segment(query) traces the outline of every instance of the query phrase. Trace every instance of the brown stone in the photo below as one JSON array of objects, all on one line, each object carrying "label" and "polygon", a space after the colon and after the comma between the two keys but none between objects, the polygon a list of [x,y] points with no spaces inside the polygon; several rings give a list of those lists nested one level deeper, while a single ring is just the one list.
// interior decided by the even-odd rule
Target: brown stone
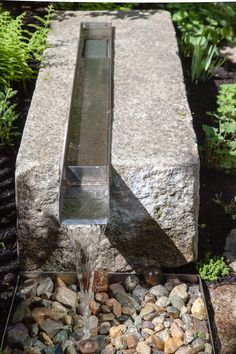
[{"label": "brown stone", "polygon": [[58,320],[62,318],[64,315],[65,314],[61,312],[54,309],[42,308],[35,308],[31,313],[31,315],[34,320],[38,325],[42,325],[43,321],[47,318],[50,318],[54,320]]},{"label": "brown stone", "polygon": [[97,292],[99,293],[95,293],[95,300],[99,303],[104,304],[108,301],[108,297],[109,298],[107,293],[105,292]]},{"label": "brown stone", "polygon": [[182,340],[184,336],[184,331],[179,326],[177,323],[173,322],[172,324],[171,322],[170,330],[172,337],[174,337],[178,338]]},{"label": "brown stone", "polygon": [[52,341],[49,336],[45,333],[44,332],[40,332],[39,335],[39,339],[42,340],[45,345],[50,346],[54,346],[53,342]]},{"label": "brown stone", "polygon": [[108,274],[105,270],[101,269],[99,269],[95,271],[94,276],[93,289],[94,293],[105,292],[108,290],[109,284],[108,278]]},{"label": "brown stone", "polygon": [[100,308],[100,303],[99,305],[96,301],[92,300],[90,302],[90,309],[92,314],[95,315],[99,312]]},{"label": "brown stone", "polygon": [[136,314],[136,309],[132,307],[124,306],[123,308],[122,306],[121,312],[122,310],[122,314],[127,315],[132,317],[133,316]]},{"label": "brown stone", "polygon": [[114,313],[117,318],[119,318],[121,316],[122,312],[121,306],[119,302],[114,298],[111,298],[107,300],[106,304],[111,308],[112,308],[112,312]]},{"label": "brown stone", "polygon": [[62,304],[67,307],[74,308],[76,307],[77,301],[77,294],[73,291],[65,287],[58,287],[55,292],[54,295],[54,299],[61,303]]},{"label": "brown stone", "polygon": [[160,338],[154,335],[152,337],[152,342],[158,350],[163,350],[164,346],[164,341]]},{"label": "brown stone", "polygon": [[115,338],[121,336],[122,336],[122,335],[125,331],[126,330],[126,326],[125,324],[121,324],[121,325],[114,326],[110,328],[109,333],[109,334],[111,338]]},{"label": "brown stone", "polygon": [[183,343],[181,339],[173,337],[174,338],[170,338],[165,342],[164,349],[164,353],[167,354],[171,354],[176,352],[177,350]]},{"label": "brown stone", "polygon": [[59,277],[57,277],[56,280],[56,287],[67,287],[63,280]]},{"label": "brown stone", "polygon": [[139,341],[136,348],[136,352],[142,354],[149,354],[151,353],[151,349],[145,342],[141,341]]},{"label": "brown stone", "polygon": [[114,296],[118,293],[120,292],[125,293],[125,290],[123,286],[119,283],[114,283],[109,286],[110,293],[111,291],[112,296]]},{"label": "brown stone", "polygon": [[155,295],[151,293],[147,293],[144,298],[145,303],[150,303],[148,302],[155,303],[156,299]]},{"label": "brown stone", "polygon": [[126,349],[121,351],[123,352],[121,353],[126,354],[133,354],[137,351],[134,349]]},{"label": "brown stone", "polygon": [[139,340],[138,339],[135,335],[131,334],[129,334],[126,339],[127,341],[127,345],[129,349],[135,349],[137,345]]}]

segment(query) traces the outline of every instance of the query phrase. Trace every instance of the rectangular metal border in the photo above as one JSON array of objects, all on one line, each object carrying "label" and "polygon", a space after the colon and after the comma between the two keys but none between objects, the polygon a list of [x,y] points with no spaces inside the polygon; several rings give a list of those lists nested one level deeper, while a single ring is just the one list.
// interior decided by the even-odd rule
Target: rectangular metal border
[{"label": "rectangular metal border", "polygon": [[[50,276],[55,279],[59,275],[65,283],[69,284],[71,280],[76,282],[77,278],[76,272],[23,272],[18,275],[17,282],[12,300],[9,312],[7,318],[5,328],[4,330],[0,348],[1,352],[3,350],[7,328],[12,314],[12,310],[14,305],[15,296],[22,277],[28,278],[32,277],[45,276]],[[165,280],[178,277],[181,281],[195,284],[199,284],[200,289],[202,296],[207,312],[207,321],[212,349],[213,354],[216,354],[215,349],[211,327],[208,312],[203,286],[201,279],[198,274],[181,274],[169,273],[171,274],[163,273],[163,279]],[[119,282],[124,280],[124,278],[131,274],[134,274],[142,278],[144,276],[140,273],[129,273],[131,272],[121,273],[117,272],[117,273],[110,272],[108,275],[109,280],[112,284],[114,282]]]}]

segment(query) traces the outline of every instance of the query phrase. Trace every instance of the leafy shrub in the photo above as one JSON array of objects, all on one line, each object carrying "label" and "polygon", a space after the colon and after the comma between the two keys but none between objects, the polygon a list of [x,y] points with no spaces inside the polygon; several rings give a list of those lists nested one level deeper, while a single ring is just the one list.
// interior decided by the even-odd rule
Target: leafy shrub
[{"label": "leafy shrub", "polygon": [[136,4],[132,3],[127,3],[121,4],[123,3],[116,4],[118,3],[100,2],[92,2],[86,3],[80,2],[82,3],[64,2],[59,2],[55,4],[55,8],[58,10],[62,10],[64,11],[69,10],[74,11],[78,10],[85,11],[102,11],[100,10],[112,11],[116,10],[127,11],[136,8]]},{"label": "leafy shrub", "polygon": [[235,4],[230,4],[213,3],[209,4],[203,4],[200,6],[197,4],[172,4],[168,6],[173,12],[172,20],[175,22],[180,33],[179,47],[184,56],[188,57],[192,57],[192,68],[191,79],[195,82],[201,80],[205,81],[215,74],[218,68],[223,64],[223,60],[217,59],[219,54],[218,45],[224,39],[232,41],[235,40],[236,8]]},{"label": "leafy shrub", "polygon": [[198,263],[198,270],[200,275],[202,279],[212,281],[216,281],[219,277],[229,275],[230,273],[230,269],[226,264],[224,260],[224,257],[218,257],[216,256],[210,257],[210,255],[207,255],[206,258]]},{"label": "leafy shrub", "polygon": [[3,145],[11,145],[12,139],[14,136],[18,135],[18,132],[16,132],[14,127],[13,124],[15,120],[16,120],[18,116],[16,113],[15,109],[16,105],[11,103],[11,101],[16,94],[16,91],[14,91],[10,88],[6,88],[4,91],[0,91],[0,144]]},{"label": "leafy shrub", "polygon": [[48,13],[45,19],[38,17],[36,18],[40,21],[40,25],[30,25],[34,27],[34,31],[31,31],[24,29],[24,19],[25,15],[24,13],[13,19],[8,11],[0,12],[0,86],[9,86],[12,81],[24,81],[32,78],[36,75],[36,71],[31,68],[29,64],[31,60],[41,60],[43,51],[45,47],[48,30],[48,26],[52,15],[52,9],[51,5],[48,9]]},{"label": "leafy shrub", "polygon": [[216,127],[207,125],[203,125],[203,129],[205,133],[206,139],[204,150],[206,160],[208,165],[222,168],[228,170],[236,168],[236,84],[227,84],[221,86],[219,93],[217,97],[217,109],[216,113],[208,113],[213,117]]}]

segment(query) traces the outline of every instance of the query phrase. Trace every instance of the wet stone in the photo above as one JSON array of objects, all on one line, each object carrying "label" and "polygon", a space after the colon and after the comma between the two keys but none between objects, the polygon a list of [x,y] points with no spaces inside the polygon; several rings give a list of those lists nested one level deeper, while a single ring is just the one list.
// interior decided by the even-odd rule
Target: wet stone
[{"label": "wet stone", "polygon": [[55,292],[54,295],[54,299],[59,302],[63,305],[70,308],[75,308],[77,303],[77,296],[75,292],[67,288],[63,287],[58,287]]},{"label": "wet stone", "polygon": [[111,327],[111,326],[110,322],[103,322],[99,324],[99,330],[98,328],[99,334],[104,335],[108,334]]},{"label": "wet stone", "polygon": [[134,289],[132,293],[132,295],[133,299],[139,303],[140,304],[141,304],[145,296],[148,292],[148,290],[140,285],[139,283]]},{"label": "wet stone", "polygon": [[26,304],[24,303],[26,302],[21,302],[21,303],[17,305],[16,309],[13,315],[12,322],[14,324],[18,322],[20,322],[24,320],[24,319],[28,317],[29,318],[31,314],[30,310]]},{"label": "wet stone", "polygon": [[118,319],[120,317],[122,312],[121,305],[115,298],[110,298],[112,299],[107,300],[107,302],[106,302],[109,307],[111,307],[112,311]]},{"label": "wet stone", "polygon": [[94,272],[94,276],[93,289],[94,293],[101,292],[105,292],[108,290],[109,286],[108,275],[107,271],[106,271],[102,269],[99,269]]},{"label": "wet stone", "polygon": [[116,316],[112,313],[105,314],[101,313],[98,315],[99,320],[103,322],[110,321],[112,321],[115,317]]},{"label": "wet stone", "polygon": [[49,299],[53,291],[54,286],[53,282],[50,277],[49,277],[42,279],[42,280],[38,286],[37,290],[37,294],[38,296],[42,295],[46,295],[48,299]]},{"label": "wet stone", "polygon": [[47,333],[50,338],[52,338],[58,332],[63,328],[63,322],[61,321],[57,321],[47,318],[41,325],[41,329],[42,327],[43,331]]},{"label": "wet stone", "polygon": [[121,305],[122,306],[129,306],[133,307],[137,310],[140,311],[141,307],[133,298],[126,293],[124,292],[120,292],[118,291],[115,295],[115,297],[117,300]]},{"label": "wet stone", "polygon": [[27,327],[23,324],[16,324],[12,329],[8,331],[7,336],[7,345],[8,345],[13,348],[23,349],[23,347],[28,345],[30,344],[30,340],[29,333]]},{"label": "wet stone", "polygon": [[29,295],[30,294],[31,296],[35,296],[36,294],[38,283],[33,279],[27,279],[20,288],[21,293],[25,295]]},{"label": "wet stone", "polygon": [[133,274],[132,274],[128,276],[127,276],[124,282],[125,290],[130,293],[132,293],[135,288],[139,283],[140,285],[140,281],[138,277],[139,276],[137,276]]},{"label": "wet stone", "polygon": [[54,344],[61,343],[67,340],[68,338],[68,331],[65,329],[61,330],[53,337],[53,342]]},{"label": "wet stone", "polygon": [[101,304],[105,304],[108,300],[108,298],[109,298],[107,293],[105,292],[98,292],[100,293],[95,293],[95,301],[101,303]]},{"label": "wet stone", "polygon": [[125,331],[126,330],[126,326],[125,324],[121,324],[121,325],[111,327],[109,331],[110,337],[113,338],[122,336],[122,335]]},{"label": "wet stone", "polygon": [[131,334],[129,335],[128,335],[126,339],[128,348],[131,349],[135,349],[137,345],[139,340],[138,340],[137,336]]},{"label": "wet stone", "polygon": [[114,283],[109,286],[109,290],[113,298],[114,296],[115,298],[115,296],[118,292],[125,293],[125,290],[123,286],[119,283]]}]

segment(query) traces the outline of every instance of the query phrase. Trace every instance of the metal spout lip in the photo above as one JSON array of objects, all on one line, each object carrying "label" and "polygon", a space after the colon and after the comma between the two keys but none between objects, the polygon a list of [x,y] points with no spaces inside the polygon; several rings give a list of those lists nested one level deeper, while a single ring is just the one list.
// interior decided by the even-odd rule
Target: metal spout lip
[{"label": "metal spout lip", "polygon": [[73,88],[70,108],[63,149],[63,158],[60,170],[59,215],[59,221],[64,225],[85,224],[107,224],[109,219],[110,199],[111,141],[112,94],[112,72],[113,28],[111,22],[82,22],[80,30],[80,39],[78,47],[77,60],[75,68]]}]

